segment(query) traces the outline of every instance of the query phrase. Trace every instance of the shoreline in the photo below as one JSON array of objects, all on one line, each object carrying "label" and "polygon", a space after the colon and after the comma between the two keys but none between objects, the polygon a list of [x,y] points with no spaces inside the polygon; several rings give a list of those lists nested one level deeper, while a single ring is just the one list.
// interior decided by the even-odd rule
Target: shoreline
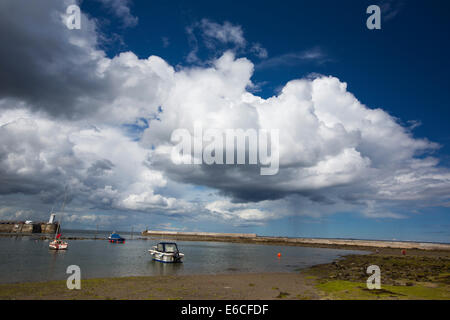
[{"label": "shoreline", "polygon": [[[357,255],[346,255],[330,263],[318,265],[292,272],[279,273],[241,273],[174,275],[104,278],[83,279],[81,290],[67,290],[65,280],[42,282],[31,282],[8,284],[0,284],[0,299],[171,299],[215,300],[219,299],[242,300],[253,299],[292,299],[297,300],[316,299],[439,299],[450,300],[450,253],[446,251],[410,250],[406,256],[394,249],[383,249],[376,253]],[[369,275],[365,272],[367,267],[374,264],[381,267],[382,290],[368,290],[365,283]]]}]

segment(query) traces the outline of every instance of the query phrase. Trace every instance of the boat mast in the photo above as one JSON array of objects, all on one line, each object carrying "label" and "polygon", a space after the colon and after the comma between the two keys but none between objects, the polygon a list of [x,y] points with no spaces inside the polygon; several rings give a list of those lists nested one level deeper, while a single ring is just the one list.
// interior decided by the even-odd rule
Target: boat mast
[{"label": "boat mast", "polygon": [[[67,187],[65,187],[65,191],[63,204],[62,206],[61,213],[65,212],[64,211],[66,200],[67,191]],[[57,236],[57,235],[60,228],[60,226],[62,219],[63,215],[61,215],[61,220],[58,222],[57,227],[55,234],[55,241]]]}]

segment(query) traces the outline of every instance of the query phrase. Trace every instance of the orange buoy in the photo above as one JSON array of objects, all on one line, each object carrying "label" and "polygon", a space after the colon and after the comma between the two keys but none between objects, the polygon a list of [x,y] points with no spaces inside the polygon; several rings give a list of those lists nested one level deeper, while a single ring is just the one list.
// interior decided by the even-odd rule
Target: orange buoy
[{"label": "orange buoy", "polygon": [[281,253],[279,253],[277,255],[279,259],[281,257]]}]

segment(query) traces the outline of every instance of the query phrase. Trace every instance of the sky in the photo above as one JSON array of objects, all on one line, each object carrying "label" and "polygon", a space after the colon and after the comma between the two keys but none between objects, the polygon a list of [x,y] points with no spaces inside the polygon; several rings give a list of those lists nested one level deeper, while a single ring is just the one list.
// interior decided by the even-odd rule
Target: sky
[{"label": "sky", "polygon": [[[0,143],[0,220],[46,220],[53,209],[69,229],[142,230],[245,232],[276,236],[377,239],[450,242],[450,95],[448,74],[450,70],[449,21],[446,14],[450,6],[446,1],[326,1],[226,1],[52,0],[3,0],[0,4]],[[175,142],[170,138],[175,130],[184,128],[193,133],[194,123],[201,123],[205,129],[279,130],[279,172],[273,176],[260,175],[259,165],[177,164],[170,158]],[[366,8],[377,4],[381,9],[381,30],[368,30]],[[81,29],[69,29],[66,24],[68,5],[77,4],[81,10]],[[65,192],[68,196],[65,210],[61,211]]]}]

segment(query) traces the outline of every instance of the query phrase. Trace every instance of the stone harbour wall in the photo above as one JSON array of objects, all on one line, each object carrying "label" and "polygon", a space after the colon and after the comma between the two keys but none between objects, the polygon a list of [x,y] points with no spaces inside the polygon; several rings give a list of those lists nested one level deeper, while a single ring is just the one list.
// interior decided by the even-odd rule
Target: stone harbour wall
[{"label": "stone harbour wall", "polygon": [[256,234],[238,233],[222,233],[200,232],[186,232],[164,231],[154,231],[146,230],[141,233],[144,236],[165,238],[166,239],[173,239],[199,241],[217,241],[254,243],[267,244],[315,246],[349,248],[382,248],[405,249],[438,250],[450,250],[450,244],[419,242],[397,241],[363,240],[311,238],[270,237],[258,236]]},{"label": "stone harbour wall", "polygon": [[24,233],[55,233],[58,225],[57,223],[52,223],[52,224],[40,222],[33,223],[29,224],[25,224],[24,222],[20,221],[0,221],[0,233],[19,233],[17,234]]}]

